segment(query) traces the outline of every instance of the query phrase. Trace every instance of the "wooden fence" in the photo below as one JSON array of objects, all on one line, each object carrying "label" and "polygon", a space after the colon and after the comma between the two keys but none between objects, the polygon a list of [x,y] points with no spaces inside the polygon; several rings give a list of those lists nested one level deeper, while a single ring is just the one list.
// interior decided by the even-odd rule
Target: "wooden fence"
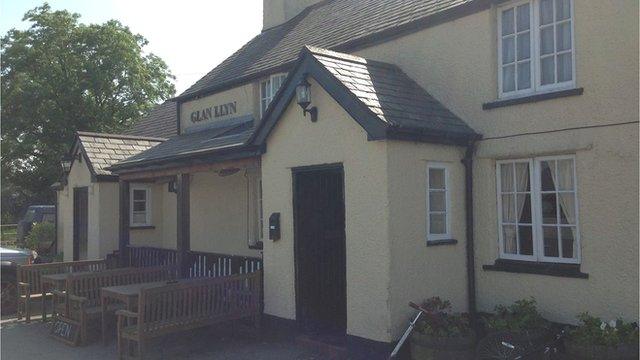
[{"label": "wooden fence", "polygon": [[[188,251],[185,266],[187,277],[191,278],[206,277],[215,277],[249,273],[262,269],[263,264],[260,258],[222,254],[204,252]],[[177,250],[151,247],[138,247],[128,246],[129,265],[138,267],[151,266],[169,265],[173,266],[178,265],[178,254]]]}]

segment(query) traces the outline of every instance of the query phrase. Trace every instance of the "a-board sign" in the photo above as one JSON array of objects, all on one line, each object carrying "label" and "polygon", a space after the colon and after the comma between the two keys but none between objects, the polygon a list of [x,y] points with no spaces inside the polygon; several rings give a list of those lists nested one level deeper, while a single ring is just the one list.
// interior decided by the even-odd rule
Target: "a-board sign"
[{"label": "a-board sign", "polygon": [[55,319],[51,325],[50,332],[50,336],[62,341],[70,345],[76,346],[78,343],[80,335],[80,324],[72,320],[60,316]]}]

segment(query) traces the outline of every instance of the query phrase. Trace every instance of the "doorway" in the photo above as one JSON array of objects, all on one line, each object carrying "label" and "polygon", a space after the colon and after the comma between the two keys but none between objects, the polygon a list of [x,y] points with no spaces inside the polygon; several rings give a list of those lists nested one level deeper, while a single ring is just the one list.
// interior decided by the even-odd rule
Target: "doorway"
[{"label": "doorway", "polygon": [[346,334],[346,256],[345,233],[344,176],[342,164],[335,165],[307,167],[293,169],[294,243],[296,278],[296,318],[303,331],[313,334]]},{"label": "doorway", "polygon": [[73,189],[73,260],[75,261],[87,259],[88,236],[88,187],[79,187]]}]

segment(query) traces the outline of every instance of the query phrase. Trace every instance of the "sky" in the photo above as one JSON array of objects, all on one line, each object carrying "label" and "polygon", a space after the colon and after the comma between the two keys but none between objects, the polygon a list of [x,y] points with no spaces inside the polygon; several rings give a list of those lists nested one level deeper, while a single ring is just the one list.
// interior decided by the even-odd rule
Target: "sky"
[{"label": "sky", "polygon": [[[111,19],[116,19],[136,33],[143,35],[150,43],[144,50],[162,57],[176,77],[176,94],[179,94],[199,79],[261,31],[262,25],[262,0],[236,0],[232,1],[214,0],[181,0],[175,1],[155,0],[48,0],[49,5],[55,10],[65,10],[81,14],[80,23],[102,23]],[[44,0],[0,0],[0,34],[4,35],[10,28],[27,29],[31,24],[21,21],[25,12],[43,4]]]}]

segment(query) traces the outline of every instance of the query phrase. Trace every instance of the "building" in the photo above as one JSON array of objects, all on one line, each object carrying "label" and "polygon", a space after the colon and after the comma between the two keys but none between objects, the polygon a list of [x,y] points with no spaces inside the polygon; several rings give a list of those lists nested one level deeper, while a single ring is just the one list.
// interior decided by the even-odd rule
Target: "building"
[{"label": "building", "polygon": [[120,248],[151,246],[177,251],[179,258],[192,251],[262,258],[264,269],[264,311],[266,319],[315,331],[347,334],[348,344],[384,348],[400,336],[412,311],[406,304],[436,295],[450,300],[457,311],[492,311],[494,306],[533,296],[547,319],[571,324],[583,310],[607,318],[638,319],[638,68],[637,1],[532,0],[528,1],[449,0],[371,1],[352,0],[314,1],[281,0],[265,2],[264,31],[176,98],[178,135],[107,168],[120,179]]},{"label": "building", "polygon": [[83,132],[78,132],[68,154],[67,167],[62,181],[54,184],[53,188],[56,192],[57,216],[56,228],[57,234],[57,252],[62,253],[65,261],[103,258],[118,249],[118,220],[119,216],[118,195],[118,176],[110,172],[107,167],[155,145],[176,134],[175,127],[175,102],[166,102],[153,108],[151,112],[124,134],[110,134]]}]

